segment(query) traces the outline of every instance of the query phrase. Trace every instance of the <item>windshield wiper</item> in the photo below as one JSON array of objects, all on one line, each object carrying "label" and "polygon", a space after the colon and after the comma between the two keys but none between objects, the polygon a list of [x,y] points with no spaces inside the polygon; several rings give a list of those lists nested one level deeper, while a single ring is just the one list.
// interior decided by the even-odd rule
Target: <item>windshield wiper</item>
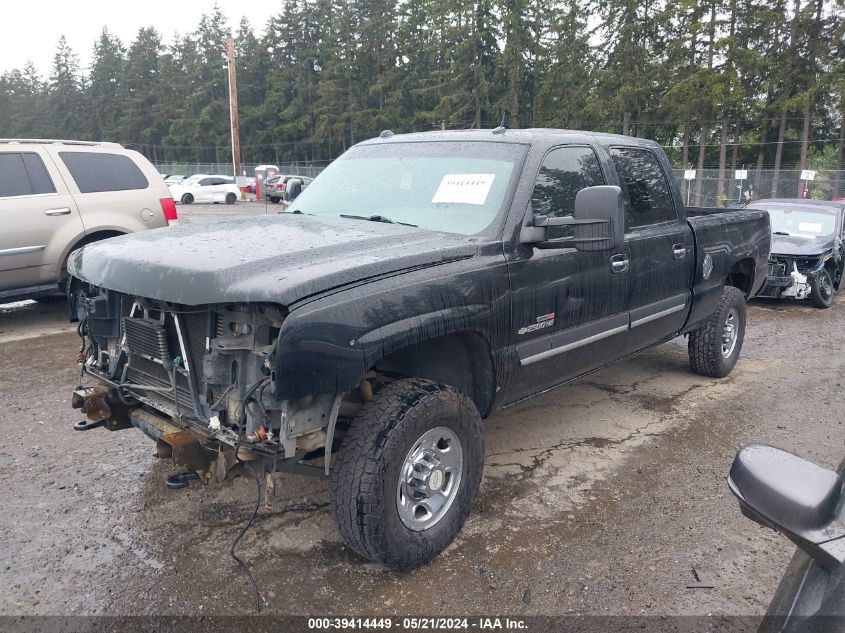
[{"label": "windshield wiper", "polygon": [[776,235],[780,235],[789,236],[790,234],[790,233],[782,231],[773,231],[773,234]]},{"label": "windshield wiper", "polygon": [[397,224],[418,228],[417,225],[393,220],[383,215],[378,215],[364,216],[348,214],[339,214],[339,217],[350,219],[358,219],[384,223]]}]

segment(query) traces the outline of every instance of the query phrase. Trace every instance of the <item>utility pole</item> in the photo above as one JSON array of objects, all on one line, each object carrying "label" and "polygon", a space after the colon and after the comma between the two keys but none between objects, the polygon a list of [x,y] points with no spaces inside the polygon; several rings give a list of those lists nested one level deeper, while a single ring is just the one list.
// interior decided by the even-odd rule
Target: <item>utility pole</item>
[{"label": "utility pole", "polygon": [[238,110],[237,99],[237,84],[235,60],[234,45],[234,39],[229,35],[226,46],[228,73],[230,116],[232,160],[234,173],[235,178],[241,175],[240,145],[239,136]]}]

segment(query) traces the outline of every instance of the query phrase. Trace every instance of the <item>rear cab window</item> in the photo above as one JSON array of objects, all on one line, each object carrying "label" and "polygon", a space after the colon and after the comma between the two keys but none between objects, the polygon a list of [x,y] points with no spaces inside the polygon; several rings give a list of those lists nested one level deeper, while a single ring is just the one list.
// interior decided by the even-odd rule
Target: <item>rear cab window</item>
[{"label": "rear cab window", "polygon": [[85,193],[135,190],[146,189],[149,185],[147,178],[129,157],[123,155],[101,152],[60,151],[58,154],[73,178],[80,192]]},{"label": "rear cab window", "polygon": [[0,198],[48,194],[57,193],[51,178],[48,173],[40,156],[33,152],[2,152],[0,156]]},{"label": "rear cab window", "polygon": [[670,188],[665,172],[656,155],[649,150],[640,148],[611,148],[610,154],[619,178],[626,210],[626,230],[630,231],[643,227],[671,222],[676,219],[675,210]]}]

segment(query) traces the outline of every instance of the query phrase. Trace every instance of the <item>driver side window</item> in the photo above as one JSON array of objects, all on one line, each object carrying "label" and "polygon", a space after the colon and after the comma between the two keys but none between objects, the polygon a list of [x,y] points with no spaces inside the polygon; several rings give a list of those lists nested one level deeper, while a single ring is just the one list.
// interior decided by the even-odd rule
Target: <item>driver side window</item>
[{"label": "driver side window", "polygon": [[[573,215],[576,194],[583,188],[607,184],[597,157],[592,148],[581,146],[567,146],[551,150],[544,158],[531,198],[532,214],[554,217],[565,217]],[[556,239],[573,237],[575,229],[571,226],[551,226],[549,230],[549,239]]]}]

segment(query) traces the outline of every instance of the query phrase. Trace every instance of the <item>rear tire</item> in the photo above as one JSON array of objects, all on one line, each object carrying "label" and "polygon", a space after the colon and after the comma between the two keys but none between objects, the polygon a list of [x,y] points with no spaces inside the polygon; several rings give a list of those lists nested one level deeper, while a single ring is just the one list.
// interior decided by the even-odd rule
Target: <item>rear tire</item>
[{"label": "rear tire", "polygon": [[227,204],[231,205],[236,203],[237,198],[236,194],[235,194],[231,192],[226,194],[225,200],[226,204]]},{"label": "rear tire", "polygon": [[182,196],[181,201],[184,204],[190,204],[194,202],[194,198],[191,194],[187,193]]},{"label": "rear tire", "polygon": [[818,274],[811,278],[811,299],[814,306],[823,309],[830,308],[833,303],[835,292],[831,275],[829,270],[824,266]]},{"label": "rear tire", "polygon": [[725,377],[731,372],[737,361],[743,344],[746,321],[746,305],[744,296],[740,290],[734,287],[726,286],[723,291],[722,298],[716,310],[704,326],[689,333],[688,348],[690,367],[694,372],[707,376],[717,378]]},{"label": "rear tire", "polygon": [[471,400],[451,387],[423,379],[403,379],[386,386],[358,413],[343,441],[333,473],[331,485],[331,507],[341,535],[350,548],[362,556],[397,570],[410,570],[428,563],[449,545],[461,529],[468,516],[479,489],[483,469],[484,449],[479,412]]},{"label": "rear tire", "polygon": [[269,196],[268,198],[271,203],[278,203],[280,200],[280,198],[276,197]]}]

